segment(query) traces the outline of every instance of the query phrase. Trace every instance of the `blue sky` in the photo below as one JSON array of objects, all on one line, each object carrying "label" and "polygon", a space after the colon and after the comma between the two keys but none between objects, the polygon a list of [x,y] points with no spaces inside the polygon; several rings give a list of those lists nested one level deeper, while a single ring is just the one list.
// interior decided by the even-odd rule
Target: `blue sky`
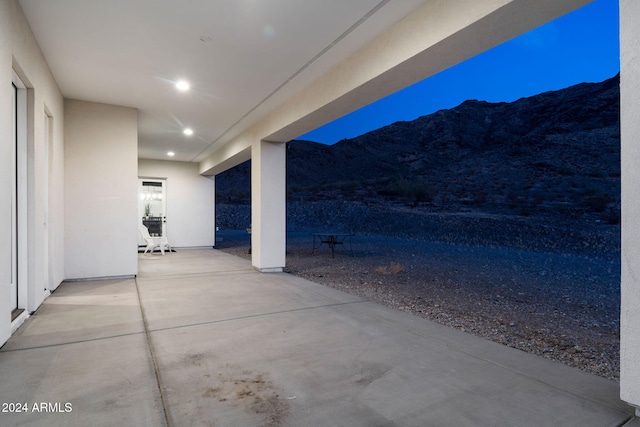
[{"label": "blue sky", "polygon": [[618,0],[597,0],[584,7],[416,84],[297,138],[330,144],[345,138],[351,138],[400,120],[410,120],[443,109],[453,108],[468,99],[474,99],[492,102],[509,102],[550,90],[560,89],[583,82],[600,82],[619,73],[619,29]]}]

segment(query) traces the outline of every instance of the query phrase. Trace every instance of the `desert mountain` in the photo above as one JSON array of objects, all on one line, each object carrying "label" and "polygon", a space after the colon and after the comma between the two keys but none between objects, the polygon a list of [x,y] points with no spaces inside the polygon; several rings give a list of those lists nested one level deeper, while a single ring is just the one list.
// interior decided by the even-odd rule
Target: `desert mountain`
[{"label": "desert mountain", "polygon": [[[597,212],[610,222],[618,221],[620,199],[619,75],[603,82],[579,84],[562,90],[552,91],[508,103],[493,103],[469,100],[454,108],[440,111],[414,120],[397,122],[354,138],[343,140],[331,146],[309,141],[292,141],[288,143],[287,172],[289,200],[342,199],[401,203],[437,210],[465,210],[533,215],[541,213],[558,213],[571,216]],[[218,200],[224,202],[247,203],[250,192],[249,165],[244,164],[218,176],[216,180]]]}]

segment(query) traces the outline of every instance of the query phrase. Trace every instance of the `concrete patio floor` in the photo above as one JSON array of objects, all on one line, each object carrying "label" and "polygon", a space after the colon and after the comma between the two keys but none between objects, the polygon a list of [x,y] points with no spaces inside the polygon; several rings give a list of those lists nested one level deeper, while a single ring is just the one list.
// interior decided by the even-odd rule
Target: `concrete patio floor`
[{"label": "concrete patio floor", "polygon": [[140,255],[139,277],[128,279],[63,283],[0,351],[1,426],[391,426],[640,426],[631,408],[620,401],[617,383],[400,312],[285,274],[260,274],[246,261],[215,250],[186,250],[164,255]]}]

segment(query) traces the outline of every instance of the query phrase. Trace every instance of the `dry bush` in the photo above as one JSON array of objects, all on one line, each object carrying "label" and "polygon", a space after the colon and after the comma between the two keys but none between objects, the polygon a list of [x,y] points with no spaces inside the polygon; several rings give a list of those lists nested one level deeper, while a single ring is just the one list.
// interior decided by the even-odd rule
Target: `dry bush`
[{"label": "dry bush", "polygon": [[384,275],[388,275],[397,274],[403,271],[404,271],[404,267],[400,264],[395,262],[391,262],[390,265],[377,267],[373,270],[375,271],[373,272]]}]

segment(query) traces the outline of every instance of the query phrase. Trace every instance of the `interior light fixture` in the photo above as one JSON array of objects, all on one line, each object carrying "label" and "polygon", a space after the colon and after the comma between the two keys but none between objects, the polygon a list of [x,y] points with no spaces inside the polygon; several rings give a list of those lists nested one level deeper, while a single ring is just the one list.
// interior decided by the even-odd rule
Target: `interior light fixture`
[{"label": "interior light fixture", "polygon": [[185,128],[183,131],[184,135],[189,136],[193,135],[193,130],[189,128]]},{"label": "interior light fixture", "polygon": [[174,152],[170,151],[168,153],[167,151],[167,155],[170,157],[172,157],[176,154]]},{"label": "interior light fixture", "polygon": [[189,83],[183,80],[178,80],[180,81],[176,82],[176,88],[181,91],[185,91],[189,90],[190,86]]}]

